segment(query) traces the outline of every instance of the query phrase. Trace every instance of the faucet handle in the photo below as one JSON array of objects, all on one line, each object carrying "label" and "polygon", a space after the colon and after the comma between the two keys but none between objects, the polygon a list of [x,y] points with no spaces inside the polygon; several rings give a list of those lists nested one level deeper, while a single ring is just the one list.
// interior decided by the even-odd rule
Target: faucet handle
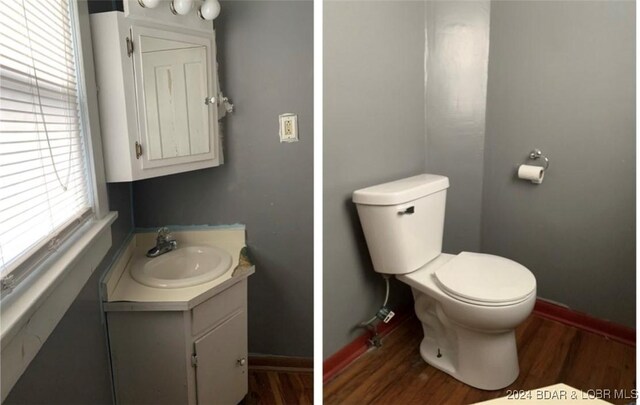
[{"label": "faucet handle", "polygon": [[168,240],[170,237],[171,236],[170,231],[167,227],[162,227],[158,229],[157,234],[157,241],[159,242]]}]

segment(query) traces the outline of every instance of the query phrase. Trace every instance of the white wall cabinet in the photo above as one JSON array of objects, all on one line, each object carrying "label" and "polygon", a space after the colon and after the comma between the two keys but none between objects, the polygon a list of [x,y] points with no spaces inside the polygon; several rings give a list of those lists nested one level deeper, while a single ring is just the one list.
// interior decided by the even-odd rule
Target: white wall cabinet
[{"label": "white wall cabinet", "polygon": [[131,181],[217,166],[222,163],[218,126],[218,98],[215,38],[215,30],[195,30],[125,17],[125,12],[115,11],[91,15],[92,35],[107,182]]},{"label": "white wall cabinet", "polygon": [[235,404],[241,401],[248,392],[247,361],[247,282],[245,278],[218,294],[187,311],[171,311],[153,310],[148,305],[145,310],[112,310],[107,313],[108,330],[117,404],[198,404],[202,405]]}]

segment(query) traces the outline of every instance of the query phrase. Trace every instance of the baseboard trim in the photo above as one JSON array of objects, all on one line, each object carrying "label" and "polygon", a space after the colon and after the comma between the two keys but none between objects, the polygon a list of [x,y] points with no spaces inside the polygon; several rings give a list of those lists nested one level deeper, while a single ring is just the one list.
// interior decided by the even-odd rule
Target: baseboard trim
[{"label": "baseboard trim", "polygon": [[[367,332],[358,337],[350,343],[328,358],[323,363],[323,383],[326,383],[334,377],[369,349],[368,339],[370,338],[371,334]],[[412,315],[411,308],[400,311],[394,316],[388,324],[380,323],[378,327],[378,333],[383,337],[387,335],[399,326],[403,321],[407,319]]]},{"label": "baseboard trim", "polygon": [[282,356],[256,355],[250,355],[248,359],[248,368],[251,370],[271,371],[292,372],[313,372],[313,358],[300,357]]},{"label": "baseboard trim", "polygon": [[594,333],[633,347],[636,347],[636,330],[632,328],[605,320],[599,319],[578,311],[543,300],[539,299],[536,302],[533,313],[541,317],[552,320]]}]

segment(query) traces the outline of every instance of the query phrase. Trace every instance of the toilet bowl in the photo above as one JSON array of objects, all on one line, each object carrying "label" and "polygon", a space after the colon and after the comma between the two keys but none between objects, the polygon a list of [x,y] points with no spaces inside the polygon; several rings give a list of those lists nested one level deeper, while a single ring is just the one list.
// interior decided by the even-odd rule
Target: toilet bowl
[{"label": "toilet bowl", "polygon": [[[399,280],[411,286],[415,303],[415,312],[422,325],[424,337],[420,347],[421,356],[426,362],[471,386],[487,390],[501,389],[512,383],[518,376],[519,370],[514,330],[532,311],[536,297],[535,279],[527,269],[512,261],[496,256],[463,252],[459,256],[443,254],[414,272],[396,276]],[[473,301],[466,296],[455,296],[467,292],[463,287],[468,287],[463,280],[460,285],[451,284],[458,292],[443,288],[437,274],[457,271],[455,263],[462,258],[467,266],[476,264],[477,274],[491,272],[492,268],[481,268],[497,259],[509,262],[514,265],[514,274],[503,274],[501,279],[485,281],[485,285],[473,291],[479,295],[486,292],[484,300]],[[521,289],[510,294],[503,293],[503,300],[489,301],[496,289],[482,290],[493,282],[504,285],[512,280]],[[505,263],[506,269],[510,263]]]},{"label": "toilet bowl", "polygon": [[375,271],[385,274],[392,274],[412,288],[416,314],[422,325],[424,336],[420,346],[420,354],[426,362],[471,386],[487,390],[501,389],[512,383],[519,374],[515,330],[532,311],[536,297],[536,279],[529,270],[514,261],[494,255],[467,252],[454,255],[441,253],[446,193],[449,183],[447,177],[428,174],[416,176],[359,190],[353,194]]}]

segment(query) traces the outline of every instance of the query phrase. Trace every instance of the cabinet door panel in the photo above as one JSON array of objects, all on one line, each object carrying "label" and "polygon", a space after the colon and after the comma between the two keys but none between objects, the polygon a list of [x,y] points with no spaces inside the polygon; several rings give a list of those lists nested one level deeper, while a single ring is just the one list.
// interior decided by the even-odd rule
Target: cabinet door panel
[{"label": "cabinet door panel", "polygon": [[207,87],[206,70],[206,50],[203,46],[195,48],[149,52],[143,54],[143,76],[146,117],[146,142],[149,146],[149,160],[159,160],[205,153],[209,151],[209,114],[205,100]]},{"label": "cabinet door panel", "polygon": [[216,135],[217,105],[213,102],[208,104],[204,102],[209,97],[215,97],[215,82],[211,77],[215,64],[212,58],[214,51],[213,42],[208,38],[159,30],[143,26],[132,26],[131,30],[134,42],[140,44],[138,48],[134,47],[134,73],[136,84],[136,99],[138,115],[139,137],[143,150],[139,162],[142,171],[217,159],[218,144],[214,141]]},{"label": "cabinet door panel", "polygon": [[204,101],[207,96],[206,91],[206,64],[203,60],[189,62],[184,65],[186,98],[188,125],[188,130],[190,146],[190,154],[195,155],[209,152],[211,147],[209,140],[209,120],[208,122],[209,107]]},{"label": "cabinet door panel", "polygon": [[218,404],[237,404],[245,396],[248,391],[247,362],[247,319],[245,311],[240,311],[234,316],[199,339],[195,343],[195,351],[198,361],[196,371],[197,399],[199,404],[203,405]]}]

